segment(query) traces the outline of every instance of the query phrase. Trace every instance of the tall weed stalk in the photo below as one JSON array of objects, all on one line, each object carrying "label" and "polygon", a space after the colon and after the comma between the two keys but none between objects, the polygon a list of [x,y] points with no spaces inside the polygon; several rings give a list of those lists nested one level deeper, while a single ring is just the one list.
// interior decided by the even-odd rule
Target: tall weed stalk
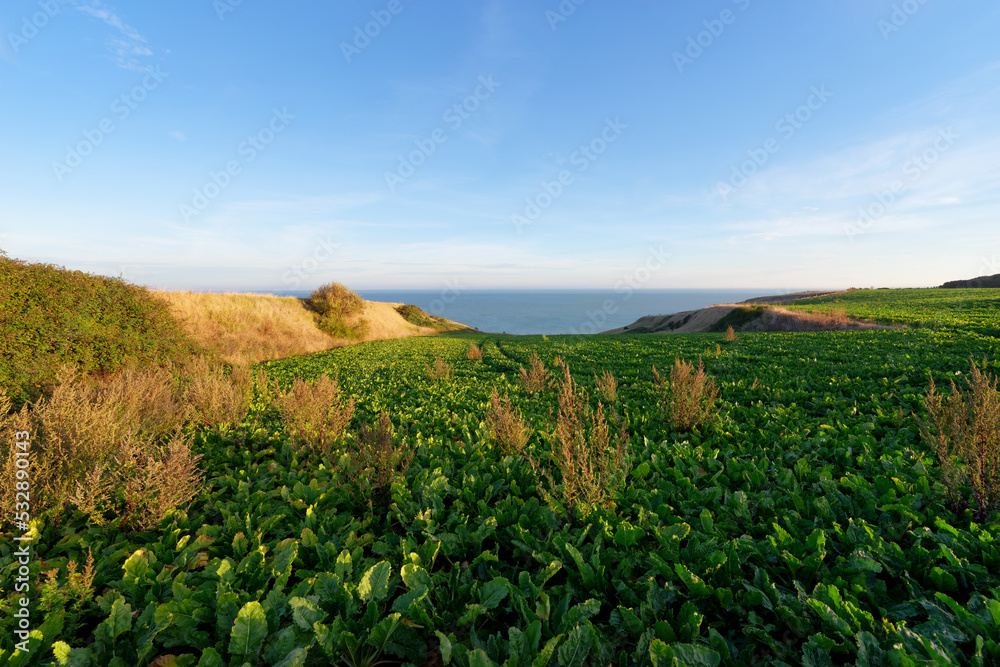
[{"label": "tall weed stalk", "polygon": [[559,390],[557,414],[550,438],[552,446],[547,463],[528,457],[537,479],[546,483],[546,494],[557,499],[570,513],[577,507],[584,516],[597,507],[612,506],[614,497],[623,487],[630,462],[627,434],[623,425],[618,433],[614,434],[605,419],[603,406],[600,402],[595,410],[591,407],[586,393],[575,382],[567,365],[563,365],[563,376]]},{"label": "tall weed stalk", "polygon": [[969,504],[963,489],[968,488],[979,517],[985,517],[994,509],[1000,508],[1000,398],[998,394],[996,378],[987,375],[973,362],[966,380],[966,392],[960,390],[952,379],[950,396],[939,394],[932,378],[923,400],[929,423],[919,423],[922,437],[934,449],[941,466],[942,478],[952,509],[961,510]]}]

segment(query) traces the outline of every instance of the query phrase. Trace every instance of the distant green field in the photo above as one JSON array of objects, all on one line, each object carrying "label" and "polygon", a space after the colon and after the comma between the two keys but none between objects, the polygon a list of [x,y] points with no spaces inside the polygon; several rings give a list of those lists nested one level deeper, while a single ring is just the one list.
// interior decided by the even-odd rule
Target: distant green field
[{"label": "distant green field", "polygon": [[[968,371],[970,359],[988,359],[988,371],[998,373],[997,315],[989,291],[908,290],[900,293],[862,291],[813,302],[807,308],[844,308],[852,315],[902,323],[921,322],[921,328],[854,332],[741,334],[735,343],[722,344],[722,334],[518,337],[465,334],[376,342],[260,365],[286,388],[296,376],[338,375],[342,389],[357,400],[354,428],[388,409],[397,433],[417,445],[415,459],[383,508],[352,498],[335,471],[339,452],[324,461],[293,449],[277,412],[261,396],[245,424],[198,435],[210,486],[192,506],[151,534],[123,535],[73,523],[45,527],[38,557],[55,560],[90,544],[100,556],[99,588],[107,588],[95,635],[61,639],[94,659],[71,664],[146,664],[158,655],[178,654],[177,665],[266,665],[391,664],[432,665],[1000,665],[1000,513],[980,522],[945,507],[936,461],[919,437],[915,419],[930,376],[942,387]],[[610,369],[620,382],[615,421],[627,430],[632,455],[625,486],[608,509],[573,515],[547,503],[525,457],[503,455],[489,444],[484,421],[493,385],[508,393],[532,428],[527,452],[544,460],[552,447],[551,416],[558,409],[555,392],[528,395],[515,378],[534,352],[550,367],[559,355],[596,404],[593,374]],[[688,433],[677,432],[659,410],[651,366],[666,372],[676,358],[699,359],[720,387],[718,420]],[[453,367],[452,378],[431,382],[425,368],[439,356]],[[0,622],[0,646],[10,648],[11,627],[7,613]],[[16,563],[5,546],[0,561],[5,578]],[[482,347],[482,361],[465,357],[470,342]],[[358,658],[371,648],[371,663]]]},{"label": "distant green field", "polygon": [[869,319],[888,324],[898,324],[934,328],[950,328],[991,336],[1000,335],[1000,289],[895,289],[861,290],[798,302],[786,307],[794,309],[828,312],[837,309],[843,309],[852,317]]}]

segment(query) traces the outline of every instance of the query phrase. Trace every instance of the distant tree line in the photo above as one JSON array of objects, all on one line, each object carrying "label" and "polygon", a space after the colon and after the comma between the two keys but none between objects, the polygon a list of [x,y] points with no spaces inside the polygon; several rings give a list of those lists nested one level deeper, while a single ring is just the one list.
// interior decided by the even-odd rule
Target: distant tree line
[{"label": "distant tree line", "polygon": [[1000,288],[1000,274],[996,274],[991,276],[983,276],[967,280],[960,280],[945,282],[940,288]]}]

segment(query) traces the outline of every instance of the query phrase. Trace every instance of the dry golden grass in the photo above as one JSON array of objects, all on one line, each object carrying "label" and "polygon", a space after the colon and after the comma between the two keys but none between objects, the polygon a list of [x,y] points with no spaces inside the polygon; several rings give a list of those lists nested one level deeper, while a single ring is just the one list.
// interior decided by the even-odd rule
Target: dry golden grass
[{"label": "dry golden grass", "polygon": [[595,383],[595,387],[599,395],[605,404],[611,406],[617,402],[618,398],[618,383],[612,372],[604,369],[601,375],[594,374]]},{"label": "dry golden grass", "polygon": [[363,424],[353,441],[346,469],[352,496],[357,500],[365,499],[374,504],[387,504],[389,489],[394,480],[404,475],[415,455],[415,445],[402,438],[398,444],[394,442],[395,438],[389,412],[382,412],[378,422],[371,428]]},{"label": "dry golden grass", "polygon": [[443,380],[451,378],[452,372],[451,366],[441,358],[437,356],[433,366],[425,365],[426,371],[430,379],[434,381]]},{"label": "dry golden grass", "polygon": [[247,367],[234,366],[228,376],[221,366],[212,365],[205,357],[198,357],[186,369],[187,380],[184,395],[185,403],[190,406],[193,413],[192,420],[200,426],[214,427],[222,423],[239,424],[248,413],[253,391],[254,376]]},{"label": "dry golden grass", "polygon": [[731,325],[729,325],[724,335],[724,339],[727,343],[731,343],[737,341],[738,337],[735,331]]},{"label": "dry golden grass", "polygon": [[[122,527],[146,528],[156,523],[170,509],[185,504],[200,490],[200,475],[196,466],[199,457],[192,454],[188,442],[177,434],[190,414],[182,405],[174,379],[166,370],[153,368],[141,371],[128,369],[117,377],[97,382],[80,376],[68,365],[58,373],[58,383],[51,396],[8,416],[9,401],[0,395],[0,501],[4,510],[11,510],[18,477],[15,431],[30,433],[32,509],[37,513],[53,507],[58,515],[67,502],[75,504],[99,524],[109,516],[121,517]],[[165,445],[161,443],[170,432],[174,434]]]},{"label": "dry golden grass", "polygon": [[742,331],[771,331],[794,332],[851,330],[868,329],[886,329],[891,327],[870,322],[854,320],[849,317],[843,308],[839,308],[826,312],[817,312],[798,310],[791,310],[773,306],[767,307],[762,317],[744,326]]},{"label": "dry golden grass", "polygon": [[481,350],[478,346],[473,343],[470,343],[466,355],[469,360],[480,360],[483,358],[483,354]]},{"label": "dry golden grass", "polygon": [[201,491],[202,475],[197,465],[202,455],[191,453],[189,441],[178,432],[167,444],[160,445],[153,439],[129,435],[118,446],[112,456],[92,467],[77,482],[68,499],[99,526],[112,517],[119,518],[123,527],[146,530],[158,524],[170,510],[185,505]]},{"label": "dry golden grass", "polygon": [[167,302],[172,315],[181,322],[185,330],[196,342],[230,364],[245,365],[331,349],[337,345],[337,341],[320,330],[313,315],[298,298],[232,293],[219,294],[187,292],[153,291],[154,295]]},{"label": "dry golden grass", "polygon": [[154,295],[168,303],[171,314],[181,322],[184,329],[194,341],[220,360],[236,365],[251,365],[258,362],[311,353],[367,341],[437,334],[439,330],[410,323],[395,310],[399,304],[364,301],[357,311],[345,316],[345,321],[364,334],[358,339],[332,337],[320,329],[316,315],[298,298],[235,293],[224,294],[162,291],[152,291]]}]

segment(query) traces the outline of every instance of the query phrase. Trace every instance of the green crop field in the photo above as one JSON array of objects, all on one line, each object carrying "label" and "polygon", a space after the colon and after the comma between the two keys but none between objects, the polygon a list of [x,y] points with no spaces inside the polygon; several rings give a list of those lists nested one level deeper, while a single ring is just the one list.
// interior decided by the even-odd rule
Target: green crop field
[{"label": "green crop field", "polygon": [[991,336],[1000,335],[1000,289],[933,289],[894,289],[860,290],[787,304],[790,309],[828,312],[840,309],[853,317],[873,320],[880,323],[927,328],[948,328],[965,332]]},{"label": "green crop field", "polygon": [[[363,497],[340,470],[349,456],[343,445],[326,457],[293,446],[277,409],[261,390],[246,421],[196,434],[208,482],[186,512],[174,512],[154,531],[139,533],[90,526],[78,512],[57,523],[39,517],[32,528],[42,569],[59,567],[93,549],[98,596],[66,635],[62,614],[50,614],[32,635],[33,652],[14,655],[13,593],[0,620],[0,662],[7,664],[207,666],[278,665],[854,665],[1000,665],[1000,513],[984,517],[947,506],[937,460],[919,435],[916,417],[927,417],[921,402],[930,377],[945,390],[969,372],[971,359],[997,374],[1000,319],[993,290],[916,290],[893,293],[861,291],[811,302],[808,308],[845,308],[850,314],[901,323],[940,322],[940,326],[856,332],[743,334],[727,345],[720,334],[520,337],[462,334],[377,342],[260,365],[287,390],[295,377],[338,376],[341,390],[356,400],[352,430],[388,411],[398,440],[413,446],[414,459],[383,497]],[[546,461],[555,444],[556,390],[527,394],[517,379],[533,352],[551,369],[559,356],[597,408],[595,375],[610,370],[619,382],[617,401],[605,411],[614,430],[624,428],[629,443],[623,485],[605,506],[567,508],[552,482],[537,477],[529,460]],[[662,413],[651,367],[667,372],[677,357],[702,362],[718,388],[718,415],[707,424],[680,433]],[[531,429],[524,453],[505,454],[491,444],[486,421],[492,387],[506,392]],[[12,582],[19,564],[11,541],[0,542],[2,582]],[[439,357],[452,366],[451,377],[431,381],[426,367]],[[466,358],[470,342],[482,348],[482,360]]]}]

